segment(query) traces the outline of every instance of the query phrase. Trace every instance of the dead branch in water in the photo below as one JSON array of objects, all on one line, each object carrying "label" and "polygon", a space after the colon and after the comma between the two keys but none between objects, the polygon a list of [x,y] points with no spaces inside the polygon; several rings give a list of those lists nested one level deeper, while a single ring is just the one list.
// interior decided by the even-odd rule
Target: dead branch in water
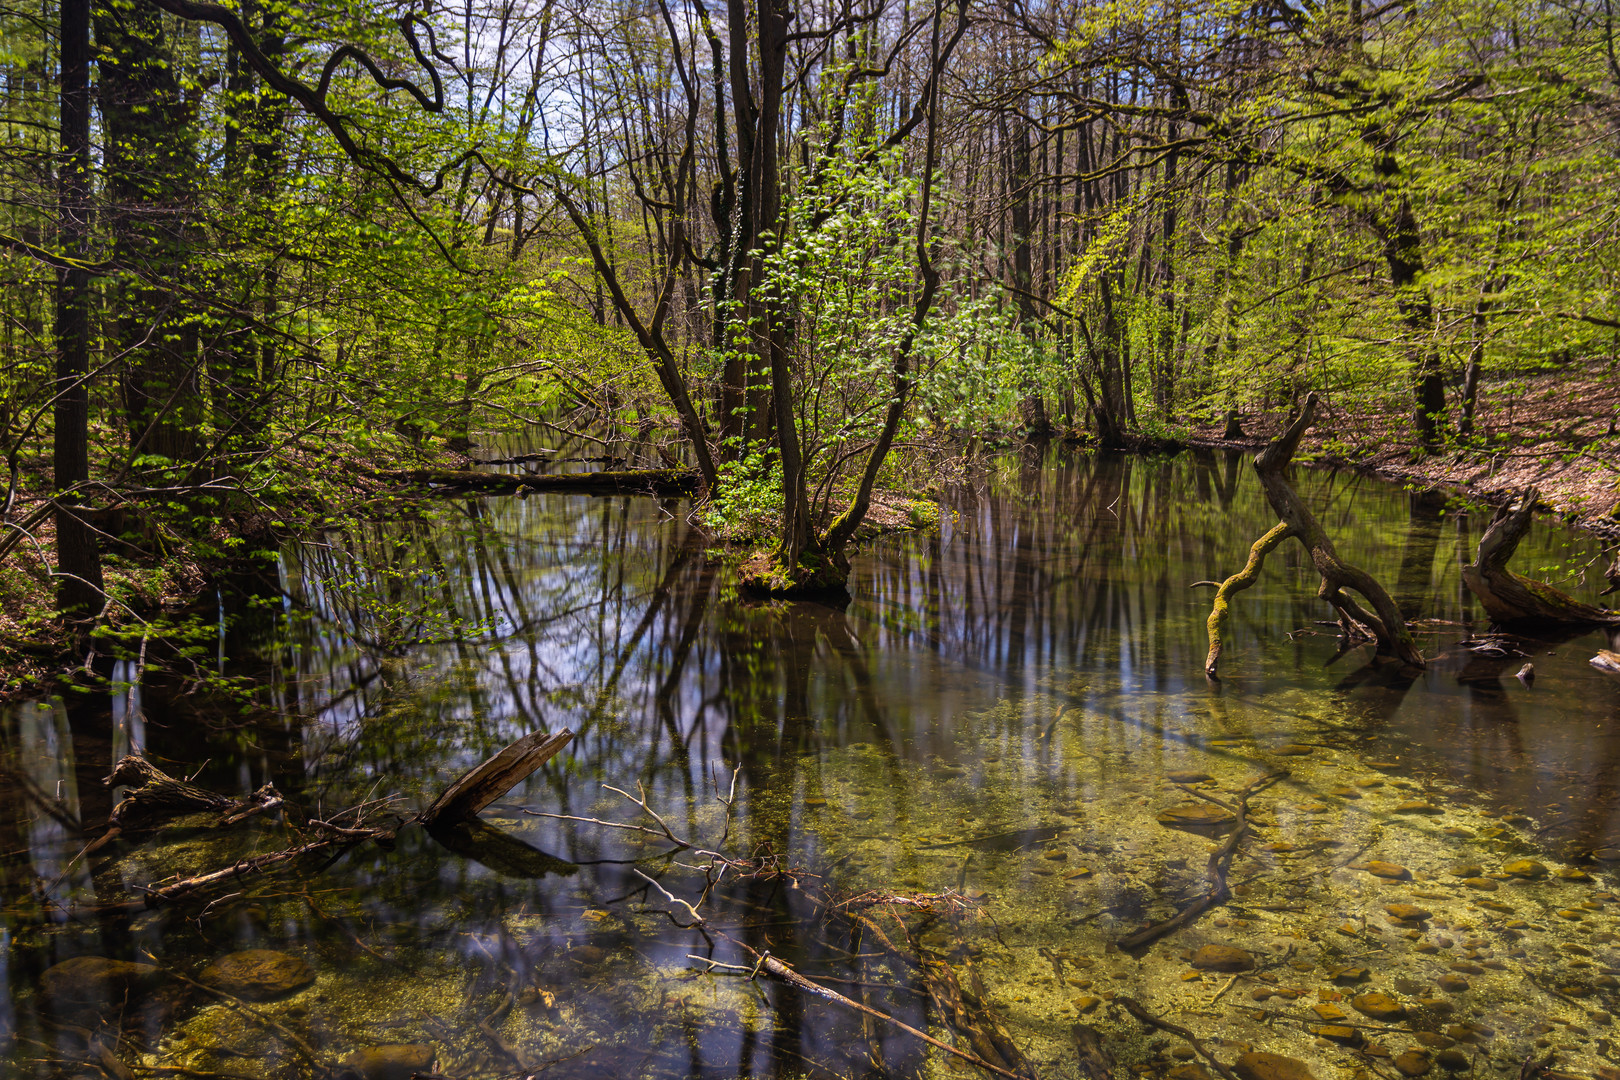
[{"label": "dead branch in water", "polygon": [[1127,953],[1142,949],[1163,937],[1192,923],[1209,909],[1225,902],[1231,896],[1226,875],[1230,861],[1246,832],[1248,824],[1249,798],[1289,775],[1285,769],[1253,781],[1239,793],[1235,805],[1197,791],[1191,792],[1234,814],[1234,826],[1224,842],[1210,854],[1206,870],[1208,884],[1205,892],[1175,916],[1132,933],[1119,941],[1116,947]]},{"label": "dead branch in water", "polygon": [[1187,1029],[1156,1016],[1132,998],[1117,994],[1113,1000],[1144,1025],[1161,1030],[1185,1040],[1227,1080],[1238,1080],[1235,1074],[1214,1056],[1197,1036]]},{"label": "dead branch in water", "polygon": [[[1306,549],[1321,579],[1318,596],[1332,605],[1347,633],[1364,631],[1375,640],[1379,654],[1391,655],[1412,666],[1422,668],[1426,664],[1391,596],[1371,574],[1341,559],[1327,533],[1283,474],[1314,417],[1318,399],[1314,392],[1307,395],[1298,417],[1254,459],[1254,466],[1268,501],[1281,521],[1253,544],[1246,567],[1220,584],[1208,623],[1210,646],[1205,672],[1213,679],[1222,648],[1220,635],[1230,595],[1252,585],[1266,554],[1291,535]],[[1357,592],[1373,606],[1370,613],[1346,592]]]},{"label": "dead branch in water", "polygon": [[416,820],[428,828],[469,820],[497,799],[503,796],[553,757],[571,741],[573,734],[568,728],[554,733],[534,732],[512,743],[453,782]]}]

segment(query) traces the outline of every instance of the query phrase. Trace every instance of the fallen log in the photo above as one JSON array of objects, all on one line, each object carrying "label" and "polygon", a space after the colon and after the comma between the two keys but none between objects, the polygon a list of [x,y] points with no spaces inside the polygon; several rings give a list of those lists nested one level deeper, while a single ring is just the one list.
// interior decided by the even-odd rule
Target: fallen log
[{"label": "fallen log", "polygon": [[416,820],[430,829],[474,819],[479,812],[512,789],[565,747],[573,737],[572,730],[564,729],[556,733],[534,732],[509,745],[456,780]]},{"label": "fallen log", "polygon": [[[1194,585],[1217,585],[1217,592],[1207,624],[1209,647],[1205,668],[1207,677],[1215,678],[1223,646],[1222,635],[1232,595],[1254,584],[1266,556],[1291,535],[1305,548],[1322,580],[1317,595],[1334,607],[1347,637],[1366,636],[1375,641],[1378,653],[1394,656],[1412,667],[1423,668],[1426,663],[1390,594],[1369,573],[1341,559],[1327,533],[1283,475],[1312,419],[1319,399],[1314,392],[1307,396],[1298,417],[1254,459],[1254,467],[1268,501],[1281,521],[1252,544],[1245,568],[1221,582],[1199,582]],[[1348,591],[1357,592],[1373,606],[1371,613],[1350,596]]]},{"label": "fallen log", "polygon": [[1475,561],[1461,568],[1462,581],[1478,599],[1493,622],[1504,626],[1518,624],[1581,626],[1620,626],[1620,612],[1583,603],[1544,582],[1523,577],[1508,570],[1507,564],[1528,531],[1538,496],[1537,489],[1529,487],[1517,507],[1503,507],[1497,511],[1478,545]]},{"label": "fallen log", "polygon": [[693,470],[671,469],[608,471],[567,474],[496,473],[473,470],[433,469],[382,470],[371,473],[377,478],[416,488],[425,488],[440,494],[523,494],[531,492],[558,492],[591,495],[647,494],[670,497],[697,494],[701,489],[701,476]]}]

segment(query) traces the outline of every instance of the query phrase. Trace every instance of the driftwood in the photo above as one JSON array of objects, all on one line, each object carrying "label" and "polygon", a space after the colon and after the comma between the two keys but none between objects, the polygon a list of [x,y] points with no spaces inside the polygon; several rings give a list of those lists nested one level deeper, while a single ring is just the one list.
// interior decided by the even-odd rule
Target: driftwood
[{"label": "driftwood", "polygon": [[1131,953],[1144,949],[1161,938],[1192,923],[1206,911],[1225,902],[1231,896],[1227,881],[1227,872],[1231,859],[1246,832],[1248,824],[1249,798],[1289,775],[1285,770],[1253,781],[1239,793],[1235,805],[1196,790],[1190,792],[1234,814],[1234,824],[1224,842],[1211,852],[1206,869],[1207,886],[1204,892],[1175,916],[1143,928],[1121,939],[1116,945],[1122,952]]},{"label": "driftwood", "polygon": [[1499,508],[1479,543],[1475,561],[1461,568],[1462,580],[1478,599],[1492,621],[1500,625],[1525,624],[1587,626],[1620,626],[1620,612],[1585,604],[1546,583],[1523,577],[1508,570],[1507,564],[1528,531],[1538,494],[1535,487],[1527,489],[1518,506]]},{"label": "driftwood", "polygon": [[104,782],[109,786],[126,786],[134,788],[114,807],[109,817],[110,824],[125,829],[142,827],[186,814],[209,811],[223,811],[236,805],[237,801],[170,776],[142,757],[131,755],[121,758]]},{"label": "driftwood", "polygon": [[283,800],[272,784],[266,784],[245,800],[235,800],[170,776],[141,756],[125,755],[102,782],[109,787],[124,786],[133,787],[109,814],[106,830],[71,859],[52,883],[52,887],[59,883],[84,859],[100,850],[127,831],[148,828],[187,814],[220,811],[219,826],[232,825],[254,815],[281,805]]},{"label": "driftwood", "polygon": [[[1222,649],[1221,635],[1231,594],[1251,586],[1266,555],[1289,536],[1296,538],[1306,550],[1322,580],[1317,595],[1334,607],[1347,634],[1365,633],[1373,639],[1380,654],[1391,655],[1412,666],[1422,668],[1426,663],[1391,596],[1371,574],[1341,559],[1327,533],[1283,475],[1312,419],[1319,400],[1314,392],[1307,395],[1298,417],[1255,458],[1254,467],[1268,501],[1281,520],[1253,545],[1246,568],[1220,583],[1208,622],[1210,646],[1205,671],[1213,679]],[[1357,592],[1373,606],[1369,613],[1346,590]]]},{"label": "driftwood", "polygon": [[[418,819],[452,850],[484,861],[500,872],[528,877],[571,872],[569,865],[502,834],[476,821],[477,813],[530,775],[571,740],[572,732],[566,730],[552,734],[534,733],[519,740],[458,778]],[[127,756],[119,761],[106,783],[137,786],[112,810],[106,832],[81,851],[67,866],[54,884],[59,883],[73,866],[130,829],[148,827],[188,813],[217,811],[219,825],[230,825],[286,804],[271,784],[262,787],[246,800],[236,800],[171,777],[142,757]],[[97,910],[126,910],[184,899],[235,882],[248,875],[260,875],[298,863],[307,856],[370,841],[388,843],[397,834],[398,819],[374,826],[363,819],[366,810],[392,802],[388,799],[354,808],[348,825],[297,813],[300,842],[286,849],[255,855],[218,870],[145,886],[144,899]]]},{"label": "driftwood", "polygon": [[572,730],[564,729],[555,733],[534,732],[509,745],[481,764],[470,770],[453,783],[416,819],[429,829],[472,820],[480,811],[515,787],[567,745],[573,736]]},{"label": "driftwood", "polygon": [[692,495],[701,489],[701,476],[693,470],[675,469],[631,470],[549,475],[520,473],[497,473],[472,470],[437,469],[384,470],[373,473],[377,478],[415,487],[424,487],[443,494],[473,493],[494,495],[549,491],[592,495],[651,494],[665,496]]}]

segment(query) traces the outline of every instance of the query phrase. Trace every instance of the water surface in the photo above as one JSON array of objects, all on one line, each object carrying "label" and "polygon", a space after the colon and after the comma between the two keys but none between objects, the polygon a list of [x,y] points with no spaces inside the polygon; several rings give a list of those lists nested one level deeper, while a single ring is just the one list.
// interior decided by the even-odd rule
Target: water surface
[{"label": "water surface", "polygon": [[[106,1075],[94,1039],[142,1076],[310,1076],[369,1046],[425,1043],[444,1076],[882,1076],[971,1072],[889,1025],[750,973],[763,953],[942,1040],[972,1044],[940,1009],[944,976],[1044,1075],[1078,1075],[1071,1026],[1093,1024],[1121,1066],[1193,1080],[1182,1040],[1145,1027],[1112,999],[1120,994],[1198,1035],[1224,1063],[1253,1048],[1304,1059],[1320,1079],[1417,1068],[1513,1075],[1532,1052],[1582,1074],[1613,1060],[1615,885],[1619,682],[1586,665],[1602,636],[1470,650],[1487,628],[1456,573],[1486,522],[1438,499],[1346,474],[1301,471],[1297,481],[1342,551],[1388,583],[1434,662],[1416,678],[1339,641],[1301,548],[1285,545],[1235,604],[1222,680],[1204,679],[1206,580],[1233,572],[1272,520],[1246,462],[1222,454],[1150,459],[1059,453],[1009,456],[957,491],[939,532],[880,539],[856,555],[848,607],[755,602],[739,595],[682,501],[562,496],[447,501],[404,519],[356,523],[287,550],[280,579],[230,601],[218,648],[197,665],[257,688],[233,695],[166,677],[5,713],[3,1013],[12,1073]],[[127,911],[148,885],[290,846],[298,837],[274,815],[228,830],[201,818],[67,867],[113,799],[98,778],[132,749],[205,787],[242,797],[265,782],[319,814],[390,796],[407,816],[463,770],[525,732],[574,730],[574,744],[457,838],[403,828],[393,845],[361,844],[280,874],[252,875],[195,903]],[[1212,836],[1162,826],[1159,813],[1285,770],[1288,776],[1253,799],[1254,823],[1230,868],[1237,896],[1143,952],[1120,952],[1118,939],[1176,911],[1202,892]],[[272,1001],[237,1006],[191,984],[214,959],[245,949],[273,949],[311,964],[314,983]],[[41,1000],[42,973],[77,955],[147,962],[163,969],[113,1007],[72,1011]],[[1515,564],[1594,600],[1600,553],[1592,538],[1538,525]],[[677,836],[732,863],[642,833],[548,815],[658,826],[606,784],[644,797]],[[1205,944],[1243,949],[1254,968],[1224,973],[1191,966]],[[1405,1016],[1374,1019],[1353,1001],[1373,991],[1395,998]],[[1401,865],[1410,876],[1392,881],[1364,869],[1373,860]],[[1547,869],[1522,878],[1503,869],[1527,858]],[[1423,909],[1424,918],[1395,919],[1390,903]]]}]

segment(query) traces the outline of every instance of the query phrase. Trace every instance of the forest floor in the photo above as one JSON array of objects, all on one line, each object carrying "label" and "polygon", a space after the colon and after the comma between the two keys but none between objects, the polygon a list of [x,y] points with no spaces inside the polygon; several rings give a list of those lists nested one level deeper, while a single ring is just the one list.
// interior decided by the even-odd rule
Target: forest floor
[{"label": "forest floor", "polygon": [[[1609,361],[1595,361],[1584,368],[1481,385],[1475,437],[1432,456],[1417,453],[1409,411],[1363,412],[1339,407],[1325,398],[1317,421],[1304,439],[1295,460],[1322,465],[1354,468],[1389,480],[1446,490],[1495,506],[1515,501],[1531,485],[1537,489],[1542,506],[1569,522],[1611,539],[1620,539],[1620,374]],[[1285,416],[1281,413],[1243,419],[1246,440],[1222,440],[1220,424],[1193,429],[1192,445],[1213,448],[1255,449],[1281,430]]]}]

